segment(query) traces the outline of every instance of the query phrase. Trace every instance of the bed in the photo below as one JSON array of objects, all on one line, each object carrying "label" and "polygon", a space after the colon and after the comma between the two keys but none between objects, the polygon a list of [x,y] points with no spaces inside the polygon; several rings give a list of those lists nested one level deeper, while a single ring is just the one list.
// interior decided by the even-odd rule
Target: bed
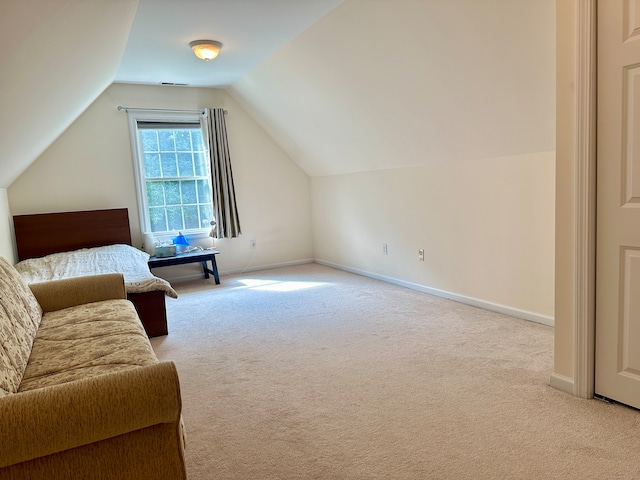
[{"label": "bed", "polygon": [[[128,297],[135,306],[149,337],[167,335],[167,325],[165,296],[178,297],[168,282],[152,275],[147,265],[148,255],[132,247],[128,209],[113,209],[22,215],[13,216],[18,260],[16,267],[28,283],[32,283],[71,276],[116,272],[123,273]],[[140,264],[138,270],[129,268],[133,263]]]}]

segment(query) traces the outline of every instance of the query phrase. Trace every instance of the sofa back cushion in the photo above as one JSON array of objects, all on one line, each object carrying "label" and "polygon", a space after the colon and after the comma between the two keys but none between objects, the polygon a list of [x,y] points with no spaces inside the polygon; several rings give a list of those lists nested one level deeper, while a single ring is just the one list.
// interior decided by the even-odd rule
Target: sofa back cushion
[{"label": "sofa back cushion", "polygon": [[0,257],[0,397],[9,394],[17,392],[29,358],[31,350],[42,316],[42,310],[35,297],[16,269],[2,257]]}]

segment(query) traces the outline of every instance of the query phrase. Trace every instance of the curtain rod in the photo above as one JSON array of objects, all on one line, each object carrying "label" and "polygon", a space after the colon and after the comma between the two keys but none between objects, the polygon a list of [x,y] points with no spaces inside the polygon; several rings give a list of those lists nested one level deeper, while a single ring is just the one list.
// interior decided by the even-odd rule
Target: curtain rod
[{"label": "curtain rod", "polygon": [[[195,113],[204,114],[204,109],[190,110],[171,109],[149,108],[128,107],[122,106],[118,106],[117,110],[126,112],[133,111],[153,111],[162,112],[185,113]],[[228,110],[223,109],[224,115],[228,114]]]}]

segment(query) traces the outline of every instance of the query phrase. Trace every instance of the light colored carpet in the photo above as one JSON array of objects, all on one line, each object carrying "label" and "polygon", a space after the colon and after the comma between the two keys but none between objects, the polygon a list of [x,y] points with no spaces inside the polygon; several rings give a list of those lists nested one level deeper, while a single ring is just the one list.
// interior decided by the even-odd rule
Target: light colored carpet
[{"label": "light colored carpet", "polygon": [[176,285],[180,299],[167,299],[170,335],[151,340],[160,359],[175,361],[180,375],[187,440],[186,455],[190,479],[268,480],[273,479],[606,479],[627,480],[640,479],[640,412],[595,400],[578,399],[547,386],[552,369],[553,329],[314,264],[223,277],[221,286],[205,280]]}]

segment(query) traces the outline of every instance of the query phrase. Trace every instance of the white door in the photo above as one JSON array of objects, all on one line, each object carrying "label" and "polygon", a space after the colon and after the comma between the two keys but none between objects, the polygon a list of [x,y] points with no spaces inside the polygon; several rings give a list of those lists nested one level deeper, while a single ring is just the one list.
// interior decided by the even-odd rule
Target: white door
[{"label": "white door", "polygon": [[598,0],[598,80],[597,163],[597,216],[596,313],[595,390],[598,394],[640,409],[640,0]]}]

